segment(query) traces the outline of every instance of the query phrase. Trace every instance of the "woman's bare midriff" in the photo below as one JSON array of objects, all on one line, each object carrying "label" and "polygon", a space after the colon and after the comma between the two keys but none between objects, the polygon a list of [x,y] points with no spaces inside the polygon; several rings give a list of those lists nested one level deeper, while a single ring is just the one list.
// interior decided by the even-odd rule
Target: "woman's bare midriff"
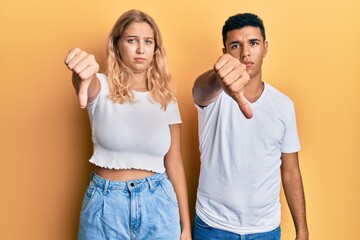
[{"label": "woman's bare midriff", "polygon": [[115,181],[126,181],[144,178],[146,178],[156,173],[150,171],[137,169],[110,169],[106,168],[96,167],[95,171],[97,175],[98,175],[103,178]]}]

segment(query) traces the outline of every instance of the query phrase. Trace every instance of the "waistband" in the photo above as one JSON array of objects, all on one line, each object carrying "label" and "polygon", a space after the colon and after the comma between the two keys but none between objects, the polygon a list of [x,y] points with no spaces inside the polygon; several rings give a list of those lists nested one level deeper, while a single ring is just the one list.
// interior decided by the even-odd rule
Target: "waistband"
[{"label": "waistband", "polygon": [[143,178],[134,180],[124,181],[115,181],[103,178],[98,175],[94,172],[93,173],[92,171],[91,176],[90,186],[95,186],[101,189],[105,192],[108,190],[128,190],[146,188],[152,188],[154,184],[155,185],[168,178],[166,172],[162,173],[156,173],[147,178]]}]

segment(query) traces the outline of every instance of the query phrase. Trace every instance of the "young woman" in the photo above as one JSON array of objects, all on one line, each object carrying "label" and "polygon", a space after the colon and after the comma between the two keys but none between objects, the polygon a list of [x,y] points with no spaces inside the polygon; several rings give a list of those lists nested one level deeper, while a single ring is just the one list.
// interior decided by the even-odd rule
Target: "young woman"
[{"label": "young woman", "polygon": [[71,50],[66,57],[65,64],[73,73],[73,84],[78,95],[81,107],[87,107],[91,123],[94,152],[90,160],[96,167],[84,197],[80,218],[79,239],[99,240],[104,239],[191,239],[186,182],[182,160],[180,143],[181,121],[179,110],[171,84],[171,78],[166,63],[166,55],[159,30],[153,19],[147,14],[137,10],[131,10],[121,15],[110,32],[107,49],[107,74],[98,74],[99,67],[93,55],[77,48]]}]

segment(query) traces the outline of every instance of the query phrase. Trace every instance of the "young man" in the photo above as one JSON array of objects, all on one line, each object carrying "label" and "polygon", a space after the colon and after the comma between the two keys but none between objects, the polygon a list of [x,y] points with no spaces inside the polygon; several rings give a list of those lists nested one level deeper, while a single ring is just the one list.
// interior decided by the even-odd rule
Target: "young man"
[{"label": "young man", "polygon": [[287,201],[295,224],[297,240],[308,240],[308,234],[305,207],[305,201],[302,180],[298,162],[298,153],[300,146],[297,131],[295,112],[293,103],[289,98],[267,83],[263,82],[262,73],[262,63],[268,49],[263,22],[257,15],[245,13],[232,16],[226,21],[222,31],[224,48],[223,54],[214,65],[214,69],[206,72],[197,78],[193,87],[193,96],[198,110],[199,124],[199,135],[201,158],[201,167],[196,206],[196,213],[194,224],[193,239],[197,240],[202,239],[280,239],[281,206],[280,201],[280,183],[282,182]]}]

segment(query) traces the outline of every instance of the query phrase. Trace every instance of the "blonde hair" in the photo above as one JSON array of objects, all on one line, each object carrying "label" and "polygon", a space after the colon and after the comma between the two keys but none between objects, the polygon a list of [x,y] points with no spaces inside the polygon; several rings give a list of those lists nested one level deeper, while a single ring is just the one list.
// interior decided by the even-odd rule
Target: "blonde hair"
[{"label": "blonde hair", "polygon": [[155,47],[153,59],[146,73],[147,81],[147,86],[152,100],[159,103],[164,110],[171,100],[176,100],[171,83],[171,75],[168,69],[165,49],[164,49],[160,32],[154,20],[147,14],[138,10],[130,10],[121,15],[114,25],[109,35],[107,50],[107,73],[110,91],[109,98],[118,103],[131,102],[136,102],[133,92],[131,90],[131,81],[133,73],[124,63],[121,58],[118,46],[118,42],[126,28],[133,22],[145,22],[149,24],[154,31]]}]

